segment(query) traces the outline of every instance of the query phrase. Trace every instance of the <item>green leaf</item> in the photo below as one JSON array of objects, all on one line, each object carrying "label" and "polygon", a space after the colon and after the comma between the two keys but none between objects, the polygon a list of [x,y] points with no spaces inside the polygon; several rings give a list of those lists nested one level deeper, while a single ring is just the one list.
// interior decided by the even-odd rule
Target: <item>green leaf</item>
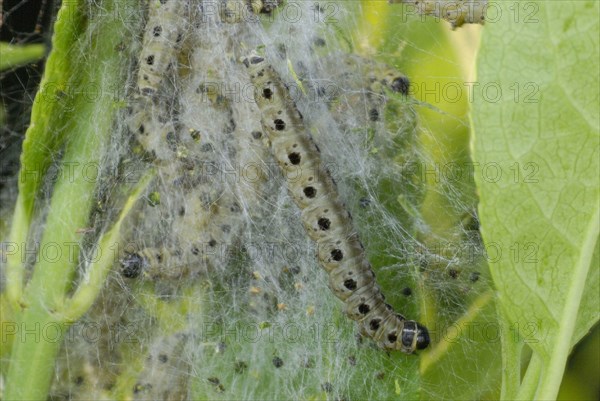
[{"label": "green leaf", "polygon": [[[498,302],[511,330],[533,349],[535,358],[541,358],[541,377],[530,377],[537,387],[536,399],[555,399],[570,348],[598,321],[599,286],[597,245],[599,225],[599,89],[597,74],[600,65],[598,53],[599,43],[598,2],[538,2],[501,4],[502,17],[487,25],[483,36],[478,68],[479,74],[474,107],[474,157],[478,167],[475,177],[480,196],[479,212],[482,232],[491,262],[491,271],[498,293]],[[505,369],[519,369],[514,366],[505,365]],[[514,390],[505,388],[505,395]]]},{"label": "green leaf", "polygon": [[[68,112],[71,108],[67,92],[73,89],[72,66],[77,39],[85,24],[85,17],[79,3],[67,2],[60,7],[54,29],[55,33],[52,40],[52,51],[47,59],[45,71],[33,104],[30,124],[25,135],[20,161],[21,165],[18,184],[19,195],[16,202],[9,238],[13,243],[24,244],[27,239],[34,208],[34,200],[43,181],[42,176],[49,167],[55,154],[64,144],[65,121],[68,121]],[[6,273],[8,285],[6,290],[8,298],[14,306],[21,302],[23,279],[22,263],[17,253],[8,255]]]},{"label": "green leaf", "polygon": [[21,158],[21,178],[19,182],[20,201],[24,204],[25,212],[30,219],[33,205],[33,199],[42,180],[39,176],[39,171],[44,171],[52,160],[52,156],[61,145],[63,136],[60,128],[65,125],[57,123],[65,116],[63,110],[72,84],[74,52],[77,48],[76,42],[85,25],[85,17],[80,4],[71,2],[62,6],[58,14],[54,29],[55,33],[52,43],[52,51],[48,58],[43,78],[32,109],[31,124],[26,133]]}]

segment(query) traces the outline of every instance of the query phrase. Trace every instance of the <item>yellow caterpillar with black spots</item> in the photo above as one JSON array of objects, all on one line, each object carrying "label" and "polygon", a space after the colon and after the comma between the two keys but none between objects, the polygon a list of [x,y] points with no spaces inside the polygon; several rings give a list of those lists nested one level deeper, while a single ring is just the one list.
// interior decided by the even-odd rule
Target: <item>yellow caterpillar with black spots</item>
[{"label": "yellow caterpillar with black spots", "polygon": [[185,16],[186,2],[182,0],[149,0],[149,14],[143,38],[143,45],[139,60],[138,85],[140,93],[144,96],[152,96],[156,93],[168,71],[174,64],[178,50],[183,39],[184,28],[186,24]]},{"label": "yellow caterpillar with black spots", "polygon": [[319,149],[308,132],[302,117],[295,104],[288,95],[289,91],[273,68],[264,57],[253,54],[243,59],[255,89],[254,98],[261,112],[261,121],[269,139],[272,153],[283,171],[289,190],[294,201],[301,210],[302,223],[311,239],[317,243],[319,262],[329,274],[329,285],[334,294],[345,303],[345,312],[349,318],[358,322],[362,333],[370,337],[382,348],[410,353],[428,347],[429,337],[427,329],[415,321],[406,319],[385,302],[385,298],[376,282],[374,273],[366,256],[364,248],[353,226],[351,216],[340,199],[335,183],[326,169],[322,167]]},{"label": "yellow caterpillar with black spots", "polygon": [[[148,0],[148,17],[143,37],[142,49],[139,57],[138,88],[141,95],[147,97],[152,97],[158,92],[164,79],[169,76],[169,71],[176,68],[177,56],[182,46],[186,29],[189,25],[190,18],[194,13],[194,7],[200,7],[200,2],[181,0]],[[251,19],[253,14],[270,14],[283,0],[220,0],[213,5],[218,7],[221,17],[224,22],[236,23]],[[203,6],[210,7],[210,3]]]}]

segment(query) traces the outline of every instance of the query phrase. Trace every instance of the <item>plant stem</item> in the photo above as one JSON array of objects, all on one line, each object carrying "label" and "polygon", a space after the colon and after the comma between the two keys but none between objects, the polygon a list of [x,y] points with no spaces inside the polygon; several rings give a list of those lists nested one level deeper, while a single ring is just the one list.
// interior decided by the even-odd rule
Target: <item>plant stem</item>
[{"label": "plant stem", "polygon": [[[76,230],[86,227],[92,207],[98,178],[92,175],[91,179],[87,169],[91,166],[99,167],[111,136],[114,116],[117,109],[112,91],[123,86],[125,78],[125,66],[119,49],[123,39],[128,36],[126,21],[118,19],[135,5],[135,0],[107,0],[92,9],[93,30],[80,37],[80,58],[75,61],[77,76],[74,81],[79,85],[68,110],[63,110],[68,122],[64,135],[68,140],[63,161],[73,167],[68,174],[60,174],[55,185],[42,239],[32,277],[23,294],[24,308],[17,320],[22,336],[15,341],[7,377],[6,400],[45,400],[49,391],[56,356],[60,348],[62,337],[70,325],[61,317],[78,263],[80,235]],[[53,328],[60,328],[56,337],[51,334]],[[49,126],[45,129],[65,129],[63,125],[57,127]],[[46,146],[43,142],[29,146]],[[85,92],[93,87],[94,93]],[[35,330],[33,335],[25,330]]]},{"label": "plant stem", "polygon": [[552,400],[556,399],[562,380],[568,356],[573,345],[574,334],[576,321],[588,275],[600,230],[600,209],[596,208],[586,232],[573,278],[560,320],[559,331],[556,335],[549,362],[545,368],[539,391],[535,398],[542,400]]},{"label": "plant stem", "polygon": [[[535,351],[532,355],[524,377],[519,388],[514,400],[531,400],[535,399],[535,395],[539,385],[540,381],[540,376],[542,372],[542,359]],[[506,399],[509,400],[510,398]]]},{"label": "plant stem", "polygon": [[8,43],[0,42],[0,66],[0,71],[2,71],[20,66],[25,65],[40,59],[44,56],[45,48],[43,44],[34,44],[22,46],[18,45],[12,45]]},{"label": "plant stem", "polygon": [[[420,363],[420,371],[421,375],[425,375],[429,369],[437,363],[447,354],[450,347],[456,343],[456,341],[449,341],[443,337],[442,340],[433,346],[429,352],[421,356]],[[476,320],[479,315],[484,309],[487,304],[493,299],[493,292],[488,290],[477,298],[461,318],[454,323],[455,326],[461,328],[466,328],[472,322]]]},{"label": "plant stem", "polygon": [[52,51],[48,57],[44,75],[32,106],[31,123],[25,135],[20,161],[21,167],[19,174],[19,193],[16,203],[9,236],[11,249],[6,255],[6,294],[15,311],[21,310],[24,268],[23,251],[26,245],[34,208],[35,197],[42,182],[41,176],[47,169],[52,161],[54,153],[63,146],[64,137],[62,127],[65,116],[65,103],[59,100],[72,81],[72,52],[85,24],[82,8],[79,2],[65,1],[59,10],[54,28],[55,32],[52,41]]},{"label": "plant stem", "polygon": [[519,390],[521,365],[521,355],[523,348],[523,341],[512,334],[510,327],[510,321],[506,318],[506,314],[501,310],[501,306],[497,304],[498,320],[501,331],[502,355],[502,373],[501,400],[511,400],[516,399],[517,391]]},{"label": "plant stem", "polygon": [[15,337],[11,357],[9,371],[7,378],[6,400],[46,400],[54,368],[54,363],[63,338],[68,326],[55,320],[41,304],[37,303],[30,306],[17,323],[20,333]]},{"label": "plant stem", "polygon": [[144,176],[124,205],[118,219],[110,229],[99,239],[97,248],[100,252],[100,256],[87,267],[86,275],[81,281],[76,291],[65,306],[62,312],[62,315],[66,321],[76,321],[90,308],[104,285],[107,276],[114,263],[118,254],[118,248],[120,237],[120,230],[122,223],[154,176],[153,171]]}]

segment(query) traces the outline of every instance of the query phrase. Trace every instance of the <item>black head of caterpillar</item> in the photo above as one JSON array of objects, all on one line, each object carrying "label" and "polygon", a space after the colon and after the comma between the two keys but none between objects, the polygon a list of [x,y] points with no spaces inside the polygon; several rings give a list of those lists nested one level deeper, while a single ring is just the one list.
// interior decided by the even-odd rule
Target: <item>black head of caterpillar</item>
[{"label": "black head of caterpillar", "polygon": [[380,347],[389,350],[398,350],[408,354],[427,348],[430,342],[429,334],[426,327],[413,320],[406,320],[404,316],[395,312],[391,306],[385,302],[384,297],[376,283],[374,282],[357,289],[354,294],[347,299],[345,311],[350,318],[358,321],[361,334],[371,337]]},{"label": "black head of caterpillar", "polygon": [[330,287],[333,293],[346,304],[345,313],[349,318],[358,322],[362,333],[372,338],[381,348],[409,353],[426,348],[429,343],[429,334],[425,327],[394,312],[390,305],[384,303],[384,297],[375,281],[375,276],[367,259],[365,251],[353,227],[351,216],[340,199],[335,183],[327,170],[317,167],[323,165],[319,149],[308,132],[302,116],[288,95],[286,87],[279,76],[263,57],[254,54],[242,59],[243,64],[248,68],[251,81],[255,88],[255,100],[261,112],[262,125],[269,138],[272,151],[282,170],[298,168],[306,172],[313,172],[300,179],[293,179],[286,174],[287,185],[297,206],[302,210],[301,219],[308,235],[317,243],[319,250],[317,254],[321,265],[330,274]]}]

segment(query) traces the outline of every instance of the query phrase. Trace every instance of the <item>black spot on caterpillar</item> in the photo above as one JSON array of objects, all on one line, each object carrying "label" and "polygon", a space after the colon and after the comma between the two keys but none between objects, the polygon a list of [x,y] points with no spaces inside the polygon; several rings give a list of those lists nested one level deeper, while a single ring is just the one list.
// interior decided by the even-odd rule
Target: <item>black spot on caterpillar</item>
[{"label": "black spot on caterpillar", "polygon": [[182,22],[186,6],[184,0],[150,0],[149,5],[149,15],[143,38],[143,47],[139,59],[138,86],[140,93],[145,96],[151,96],[155,94],[168,70],[175,61],[177,52],[180,46],[183,36]]},{"label": "black spot on caterpillar", "polygon": [[[346,304],[345,311],[348,317],[358,322],[362,333],[370,337],[382,348],[410,353],[428,346],[430,337],[425,327],[394,312],[391,306],[385,303],[383,295],[375,280],[375,276],[367,259],[362,245],[352,225],[350,216],[339,197],[335,184],[327,170],[322,167],[318,148],[304,125],[302,117],[294,103],[287,94],[287,90],[280,78],[263,56],[251,55],[242,60],[248,71],[255,90],[255,100],[261,112],[262,125],[270,140],[272,152],[280,167],[286,174],[288,188],[294,201],[301,210],[301,218],[308,236],[318,244],[318,258],[322,266],[329,274],[329,285],[334,294]],[[296,170],[303,172],[299,178],[293,174]]]}]

